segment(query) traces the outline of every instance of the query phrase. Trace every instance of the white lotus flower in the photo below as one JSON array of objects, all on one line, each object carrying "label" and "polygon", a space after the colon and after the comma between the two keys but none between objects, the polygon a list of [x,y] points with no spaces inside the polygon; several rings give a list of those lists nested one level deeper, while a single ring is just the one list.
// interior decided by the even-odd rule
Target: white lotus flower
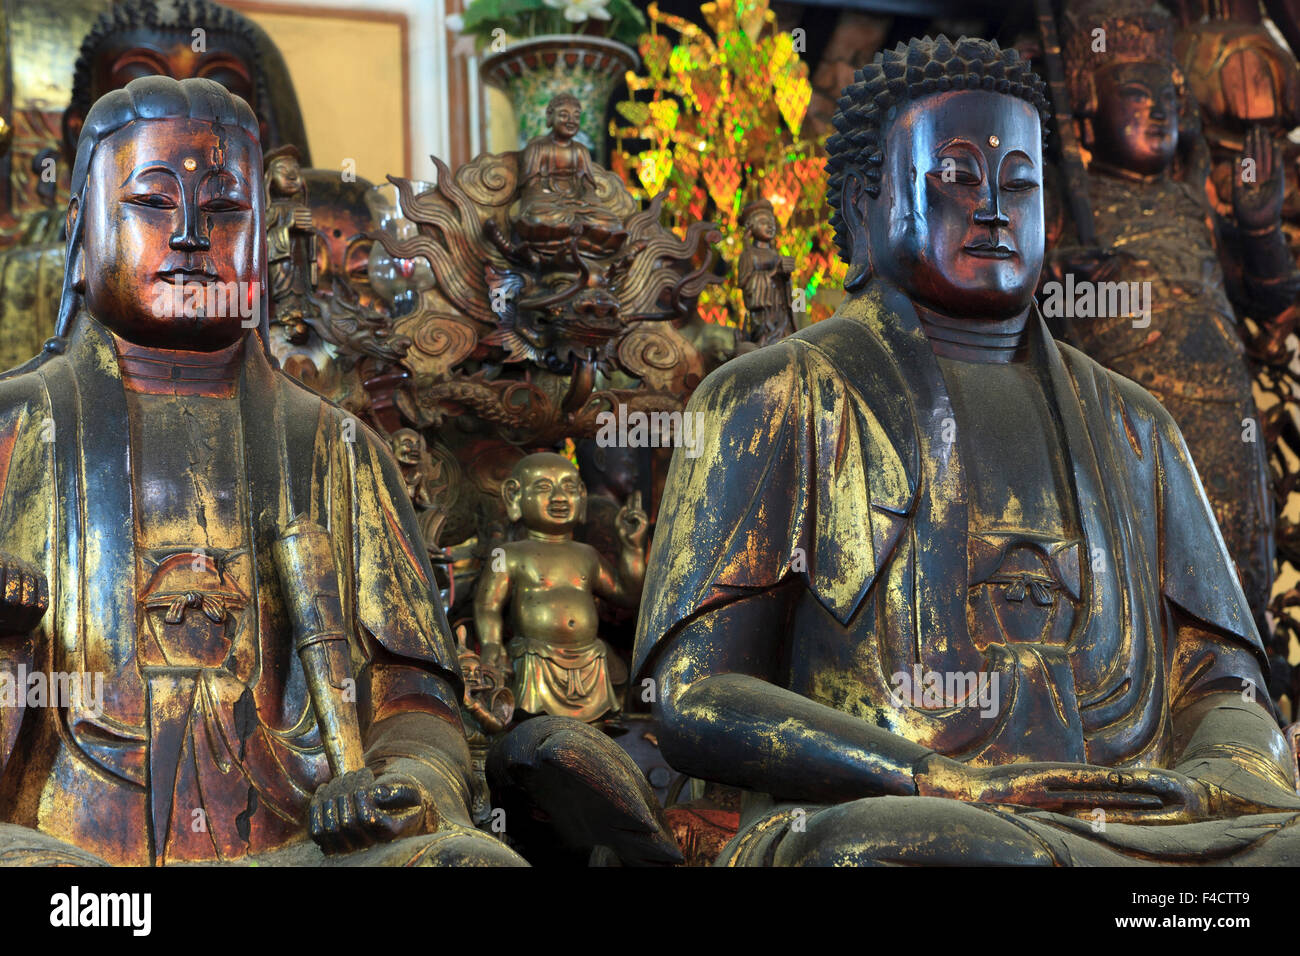
[{"label": "white lotus flower", "polygon": [[583,22],[590,18],[605,20],[610,20],[611,16],[606,7],[610,0],[544,0],[546,5],[555,9],[561,9],[566,20],[575,23]]}]

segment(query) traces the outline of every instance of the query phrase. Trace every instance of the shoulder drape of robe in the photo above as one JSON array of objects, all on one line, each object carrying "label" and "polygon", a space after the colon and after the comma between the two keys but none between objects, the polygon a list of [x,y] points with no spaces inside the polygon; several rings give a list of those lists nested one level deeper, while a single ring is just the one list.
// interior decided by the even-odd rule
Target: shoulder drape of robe
[{"label": "shoulder drape of robe", "polygon": [[[125,397],[111,341],[105,329],[83,315],[77,322],[65,355],[47,355],[0,381],[0,549],[43,569],[50,584],[50,609],[31,640],[0,642],[0,667],[13,670],[18,664],[105,673],[104,712],[99,718],[129,740],[143,724],[141,685],[135,665],[134,543]],[[245,462],[260,590],[277,586],[270,557],[272,536],[300,514],[308,514],[332,532],[343,602],[360,638],[356,653],[363,665],[363,721],[403,700],[454,717],[462,685],[450,635],[404,484],[384,442],[369,427],[269,365],[255,331],[246,340],[241,396]],[[0,719],[0,767],[4,762],[22,716],[20,711]],[[285,624],[282,639],[292,640]]]}]

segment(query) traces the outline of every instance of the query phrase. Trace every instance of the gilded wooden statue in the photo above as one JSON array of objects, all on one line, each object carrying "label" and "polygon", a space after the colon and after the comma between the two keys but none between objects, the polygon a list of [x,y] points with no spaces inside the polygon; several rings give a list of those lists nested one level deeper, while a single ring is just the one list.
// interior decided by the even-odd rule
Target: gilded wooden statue
[{"label": "gilded wooden statue", "polygon": [[284,327],[289,342],[301,345],[307,340],[309,331],[307,319],[317,317],[319,310],[311,298],[318,276],[315,229],[297,148],[290,145],[268,152],[264,158],[265,172],[269,289],[272,323]]},{"label": "gilded wooden statue", "polygon": [[[0,712],[0,855],[9,862],[518,864],[522,860],[501,842],[472,828],[468,807],[474,779],[459,715],[462,691],[455,653],[400,472],[384,439],[272,366],[267,355],[262,162],[258,121],[248,105],[211,80],[146,77],[98,100],[81,129],[67,215],[67,269],[60,315],[60,341],[0,383],[0,550],[13,581],[0,617],[0,664],[7,672],[87,675],[102,683],[102,693]],[[202,291],[197,309],[173,310],[177,289]]]},{"label": "gilded wooden statue", "polygon": [[[574,529],[586,519],[586,491],[576,466],[561,454],[537,453],[521,458],[502,487],[508,518],[524,525],[525,537],[496,548],[475,589],[475,621],[486,665],[514,672],[513,688],[517,708],[525,713],[567,716],[590,722],[620,708],[610,673],[609,648],[598,635],[597,596],[626,607],[637,605],[645,572],[644,545],[649,523],[636,492],[616,517],[622,549],[615,569],[591,545],[574,540]],[[504,613],[508,604],[511,641],[503,646]]]},{"label": "gilded wooden statue", "polygon": [[831,318],[721,366],[699,386],[688,405],[709,423],[697,456],[675,453],[649,558],[633,678],[655,682],[662,752],[680,772],[745,788],[740,831],[721,857],[726,865],[893,863],[1113,864],[1140,862],[1294,863],[1300,859],[1300,806],[1293,767],[1264,686],[1264,648],[1190,455],[1174,419],[1146,390],[1049,336],[1033,298],[1044,258],[1043,163],[1044,84],[1017,55],[983,39],[917,39],[877,56],[842,94],[828,146],[832,220],[848,269],[846,300]]},{"label": "gilded wooden statue", "polygon": [[[1281,156],[1285,183],[1282,222],[1292,260],[1300,260],[1300,182],[1296,165],[1300,147],[1287,136],[1300,120],[1300,67],[1293,52],[1275,40],[1261,21],[1257,3],[1233,2],[1202,9],[1198,3],[1179,3],[1181,27],[1174,44],[1189,93],[1196,99],[1211,160],[1209,196],[1221,223],[1231,221],[1235,178],[1242,174],[1240,155],[1254,127],[1264,128]],[[1282,313],[1246,314],[1242,330],[1253,370],[1256,394],[1261,394],[1262,430],[1271,469],[1279,577],[1289,577],[1287,567],[1300,568],[1300,525],[1288,516],[1289,498],[1300,485],[1300,430],[1296,425],[1300,383],[1296,361],[1300,346],[1294,335],[1300,320],[1294,297]],[[1276,701],[1281,694],[1290,698],[1292,715],[1300,698],[1300,672],[1288,660],[1292,640],[1300,633],[1300,588],[1275,589],[1269,607],[1272,635],[1263,634],[1270,653],[1270,688]],[[1228,256],[1222,258],[1230,284],[1237,282],[1250,264],[1232,229],[1224,230]],[[1284,17],[1274,20],[1287,36],[1295,37],[1294,25]]]},{"label": "gilded wooden statue", "polygon": [[[1085,182],[1096,245],[1085,249],[1068,241],[1057,251],[1059,295],[1043,300],[1069,327],[1069,340],[1097,361],[1146,387],[1169,410],[1186,438],[1255,617],[1262,627],[1274,576],[1274,515],[1261,415],[1252,394],[1251,375],[1239,329],[1239,311],[1264,321],[1289,306],[1299,286],[1282,229],[1283,175],[1280,156],[1262,127],[1251,127],[1234,159],[1230,188],[1231,216],[1218,220],[1206,199],[1207,154],[1174,57],[1172,18],[1155,4],[1140,0],[1090,0],[1068,8],[1063,50],[1083,146],[1092,153]],[[1092,307],[1084,304],[1085,287],[1096,295]],[[1096,30],[1104,31],[1105,44],[1098,44]]]},{"label": "gilded wooden statue", "polygon": [[[214,80],[249,103],[258,117],[262,144],[266,151],[292,142],[300,148],[304,164],[310,164],[304,125],[294,87],[279,49],[253,20],[225,5],[207,0],[59,0],[55,3],[16,3],[5,15],[10,45],[0,44],[0,66],[12,82],[12,100],[5,98],[2,108],[15,131],[12,148],[0,182],[0,250],[0,283],[7,292],[0,300],[0,370],[10,369],[35,355],[55,328],[63,268],[63,246],[60,239],[70,171],[84,119],[95,100],[140,76],[203,77]],[[70,75],[51,68],[71,56],[76,60]]]}]

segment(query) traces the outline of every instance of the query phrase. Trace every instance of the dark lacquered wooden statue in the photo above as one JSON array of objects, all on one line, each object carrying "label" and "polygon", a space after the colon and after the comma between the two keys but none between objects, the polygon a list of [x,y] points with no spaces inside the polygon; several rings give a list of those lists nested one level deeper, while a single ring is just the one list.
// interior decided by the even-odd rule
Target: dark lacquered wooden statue
[{"label": "dark lacquered wooden statue", "polygon": [[0,668],[9,675],[74,675],[100,690],[0,710],[0,857],[7,862],[94,861],[137,864],[212,862],[514,863],[520,859],[501,843],[469,827],[472,772],[459,716],[462,692],[455,654],[401,474],[382,438],[270,365],[265,349],[267,270],[259,125],[249,106],[212,81],[148,77],[98,100],[80,135],[67,220],[69,266],[59,320],[65,341],[0,383],[0,541],[9,583],[1,611]]},{"label": "dark lacquered wooden statue", "polygon": [[634,662],[637,680],[654,680],[663,753],[678,770],[747,789],[740,831],[721,859],[728,864],[1283,862],[1300,860],[1293,769],[1264,688],[1262,644],[1184,442],[1170,415],[1143,389],[1048,336],[1032,298],[1043,260],[1043,85],[1015,53],[983,40],[914,40],[876,58],[841,98],[828,148],[833,221],[848,268],[847,299],[832,318],[728,363],[706,378],[689,404],[706,422],[699,456],[674,455],[650,557]]}]

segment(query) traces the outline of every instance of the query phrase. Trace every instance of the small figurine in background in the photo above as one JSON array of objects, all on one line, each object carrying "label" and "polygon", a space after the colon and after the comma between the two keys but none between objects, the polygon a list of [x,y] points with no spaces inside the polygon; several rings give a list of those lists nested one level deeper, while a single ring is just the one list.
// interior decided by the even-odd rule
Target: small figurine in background
[{"label": "small figurine in background", "polygon": [[299,152],[292,144],[267,152],[264,160],[266,199],[267,249],[273,323],[285,327],[290,342],[301,345],[308,337],[307,318],[319,312],[310,297],[317,281],[314,221],[308,201],[307,187],[302,177]]},{"label": "small figurine in background", "polygon": [[478,737],[487,738],[504,732],[512,721],[515,708],[514,695],[507,685],[511,673],[483,665],[481,655],[468,646],[467,627],[460,625],[456,629],[458,648],[458,660],[464,681],[463,707],[467,737],[473,750]]},{"label": "small figurine in background", "polygon": [[[475,616],[484,667],[504,670],[512,664],[517,710],[527,713],[569,716],[589,722],[619,708],[607,661],[608,647],[597,635],[599,619],[595,602],[596,595],[621,606],[634,607],[639,599],[645,570],[644,545],[649,523],[637,493],[619,512],[618,523],[622,550],[616,571],[589,545],[573,540],[574,529],[586,519],[586,490],[574,464],[559,454],[535,453],[520,460],[501,488],[509,520],[524,523],[526,537],[494,547],[475,591]],[[504,608],[509,603],[512,636],[507,653],[502,643]]]},{"label": "small figurine in background", "polygon": [[609,253],[616,251],[627,237],[623,219],[606,207],[599,195],[599,182],[589,150],[575,138],[579,131],[582,108],[580,101],[569,93],[560,93],[549,102],[546,112],[549,132],[533,139],[525,146],[519,161],[520,196],[516,227],[520,237],[539,247],[538,251],[554,251],[567,246],[572,236],[580,237],[578,242],[596,252]]},{"label": "small figurine in background", "polygon": [[436,549],[442,526],[446,519],[445,509],[439,506],[439,499],[447,484],[443,481],[441,462],[435,462],[429,453],[424,436],[414,429],[402,428],[390,434],[391,448],[400,468],[407,493],[415,509],[417,520],[426,545],[429,549]]},{"label": "small figurine in background", "polygon": [[791,293],[790,276],[795,267],[795,258],[778,253],[774,247],[777,230],[777,221],[771,203],[764,198],[746,205],[741,213],[740,221],[749,240],[742,251],[737,268],[737,280],[742,288],[744,304],[749,317],[749,338],[761,347],[795,332]]},{"label": "small figurine in background", "polygon": [[506,685],[509,676],[483,666],[480,655],[469,645],[466,626],[462,624],[456,627],[458,661],[464,682],[464,690],[461,703],[461,714],[475,779],[469,798],[470,815],[475,825],[481,827],[490,817],[492,808],[486,773],[486,760],[493,739],[504,733],[512,721],[515,707],[513,693]]}]

